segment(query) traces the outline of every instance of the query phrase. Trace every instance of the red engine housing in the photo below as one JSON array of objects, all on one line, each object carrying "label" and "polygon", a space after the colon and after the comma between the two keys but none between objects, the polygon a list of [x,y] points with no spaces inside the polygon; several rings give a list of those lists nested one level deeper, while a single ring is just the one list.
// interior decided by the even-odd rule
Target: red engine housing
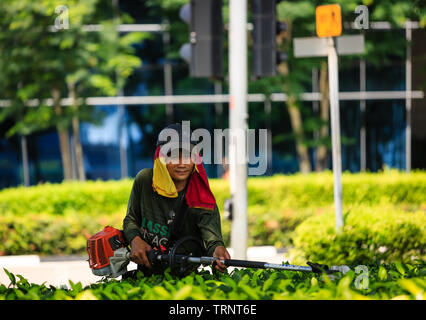
[{"label": "red engine housing", "polygon": [[97,233],[88,239],[86,248],[89,258],[89,265],[91,269],[101,269],[110,265],[109,258],[113,256],[116,249],[125,246],[125,243],[122,231],[119,230],[110,226],[106,226],[103,230]]}]

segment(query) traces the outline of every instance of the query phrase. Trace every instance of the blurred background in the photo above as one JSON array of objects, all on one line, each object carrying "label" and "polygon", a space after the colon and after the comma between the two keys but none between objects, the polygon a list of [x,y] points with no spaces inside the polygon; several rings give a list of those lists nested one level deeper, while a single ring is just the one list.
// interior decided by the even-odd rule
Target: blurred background
[{"label": "blurred background", "polygon": [[[223,38],[221,51],[222,74],[214,77],[191,77],[189,64],[180,55],[179,50],[190,39],[190,25],[180,17],[180,10],[189,1],[181,0],[154,1],[150,0],[22,1],[2,1],[0,5],[0,82],[0,188],[70,180],[106,180],[134,177],[141,168],[152,167],[155,141],[159,130],[171,122],[191,121],[191,128],[224,129],[228,127],[228,80],[228,0],[221,1],[222,21],[211,19],[215,23],[221,23],[222,30],[210,32],[213,38],[222,32]],[[406,170],[426,168],[426,103],[424,95],[426,84],[425,59],[425,9],[422,1],[334,1],[342,7],[343,35],[363,34],[365,38],[365,54],[339,56],[340,92],[349,93],[340,102],[340,114],[342,142],[342,169],[353,173],[367,171],[376,172],[388,168]],[[252,4],[249,0],[248,51],[249,75],[248,128],[267,128],[270,134],[268,169],[265,175],[316,172],[331,169],[331,139],[330,135],[327,66],[326,58],[294,58],[292,42],[295,37],[315,37],[315,8],[322,1],[279,1],[276,6],[276,20],[286,24],[276,35],[277,49],[286,54],[286,59],[277,63],[274,76],[255,76],[253,63]],[[357,29],[355,8],[360,5],[367,5],[369,22],[367,29]],[[210,178],[221,177],[224,173],[223,165],[205,165]],[[183,101],[161,99],[164,96],[185,96]],[[290,98],[282,98],[282,92]]]}]

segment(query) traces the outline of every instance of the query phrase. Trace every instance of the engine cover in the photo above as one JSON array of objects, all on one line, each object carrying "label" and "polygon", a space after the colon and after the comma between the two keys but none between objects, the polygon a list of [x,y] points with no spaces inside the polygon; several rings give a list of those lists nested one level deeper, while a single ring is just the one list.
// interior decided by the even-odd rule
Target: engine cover
[{"label": "engine cover", "polygon": [[89,258],[89,265],[92,270],[99,270],[110,266],[110,258],[114,256],[114,253],[117,249],[125,247],[125,243],[122,231],[119,230],[110,226],[106,226],[103,230],[97,233],[88,239],[86,248]]}]

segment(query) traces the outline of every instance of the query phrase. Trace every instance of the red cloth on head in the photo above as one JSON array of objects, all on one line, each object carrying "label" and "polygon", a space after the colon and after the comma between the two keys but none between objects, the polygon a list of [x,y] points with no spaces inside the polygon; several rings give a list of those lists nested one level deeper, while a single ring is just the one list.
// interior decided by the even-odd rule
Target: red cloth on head
[{"label": "red cloth on head", "polygon": [[197,160],[195,165],[195,169],[192,174],[188,183],[186,195],[186,200],[189,207],[194,207],[205,208],[210,210],[214,209],[216,202],[213,194],[210,188],[207,176],[201,160],[201,157],[197,151]]},{"label": "red cloth on head", "polygon": [[[214,210],[216,203],[215,198],[210,188],[205,170],[202,163],[202,158],[197,150],[194,169],[189,179],[185,196],[188,207],[201,208],[209,210]],[[155,153],[154,162],[153,187],[155,191],[161,195],[168,197],[177,197],[177,192],[166,165],[164,156],[160,151],[161,146],[158,146]]]}]

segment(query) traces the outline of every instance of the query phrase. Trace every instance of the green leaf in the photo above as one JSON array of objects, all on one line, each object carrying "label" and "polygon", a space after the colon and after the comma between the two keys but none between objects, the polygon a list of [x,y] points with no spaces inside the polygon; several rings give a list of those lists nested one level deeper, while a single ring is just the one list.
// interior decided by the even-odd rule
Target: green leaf
[{"label": "green leaf", "polygon": [[244,284],[239,284],[239,286],[242,290],[244,292],[248,295],[250,299],[252,299],[256,300],[260,299],[259,295],[258,294],[255,290],[248,286]]},{"label": "green leaf", "polygon": [[157,297],[161,299],[167,300],[171,298],[170,295],[163,287],[159,286],[155,286],[153,289],[154,293],[159,296]]},{"label": "green leaf", "polygon": [[405,275],[405,273],[406,273],[404,268],[402,264],[400,262],[396,262],[395,265],[396,268],[401,275]]},{"label": "green leaf", "polygon": [[174,294],[173,299],[176,300],[183,300],[187,298],[191,295],[192,290],[192,286],[190,285],[186,285],[180,289]]},{"label": "green leaf", "polygon": [[16,283],[16,279],[14,275],[7,270],[8,269],[3,268],[3,269],[9,278],[11,282],[11,284],[15,285]]},{"label": "green leaf", "polygon": [[141,291],[141,288],[139,287],[135,287],[133,288],[128,291],[127,290],[127,294],[130,298],[130,296],[133,296],[137,294]]},{"label": "green leaf", "polygon": [[199,286],[203,286],[204,284],[204,279],[199,275],[195,275],[195,280],[201,285]]},{"label": "green leaf", "polygon": [[401,286],[416,297],[417,300],[417,297],[424,294],[424,291],[420,288],[417,285],[414,281],[406,279],[400,279],[398,282]]},{"label": "green leaf", "polygon": [[263,289],[261,289],[265,292],[269,290],[273,286],[274,282],[277,277],[278,274],[276,273],[274,273],[264,282]]},{"label": "green leaf", "polygon": [[239,285],[246,284],[250,281],[250,276],[247,274],[245,274],[242,278],[240,282],[239,281]]},{"label": "green leaf", "polygon": [[387,279],[387,273],[386,269],[382,266],[380,266],[378,274],[379,279],[382,281],[386,281]]},{"label": "green leaf", "polygon": [[93,292],[92,290],[86,290],[78,294],[75,298],[75,300],[99,300]]}]

